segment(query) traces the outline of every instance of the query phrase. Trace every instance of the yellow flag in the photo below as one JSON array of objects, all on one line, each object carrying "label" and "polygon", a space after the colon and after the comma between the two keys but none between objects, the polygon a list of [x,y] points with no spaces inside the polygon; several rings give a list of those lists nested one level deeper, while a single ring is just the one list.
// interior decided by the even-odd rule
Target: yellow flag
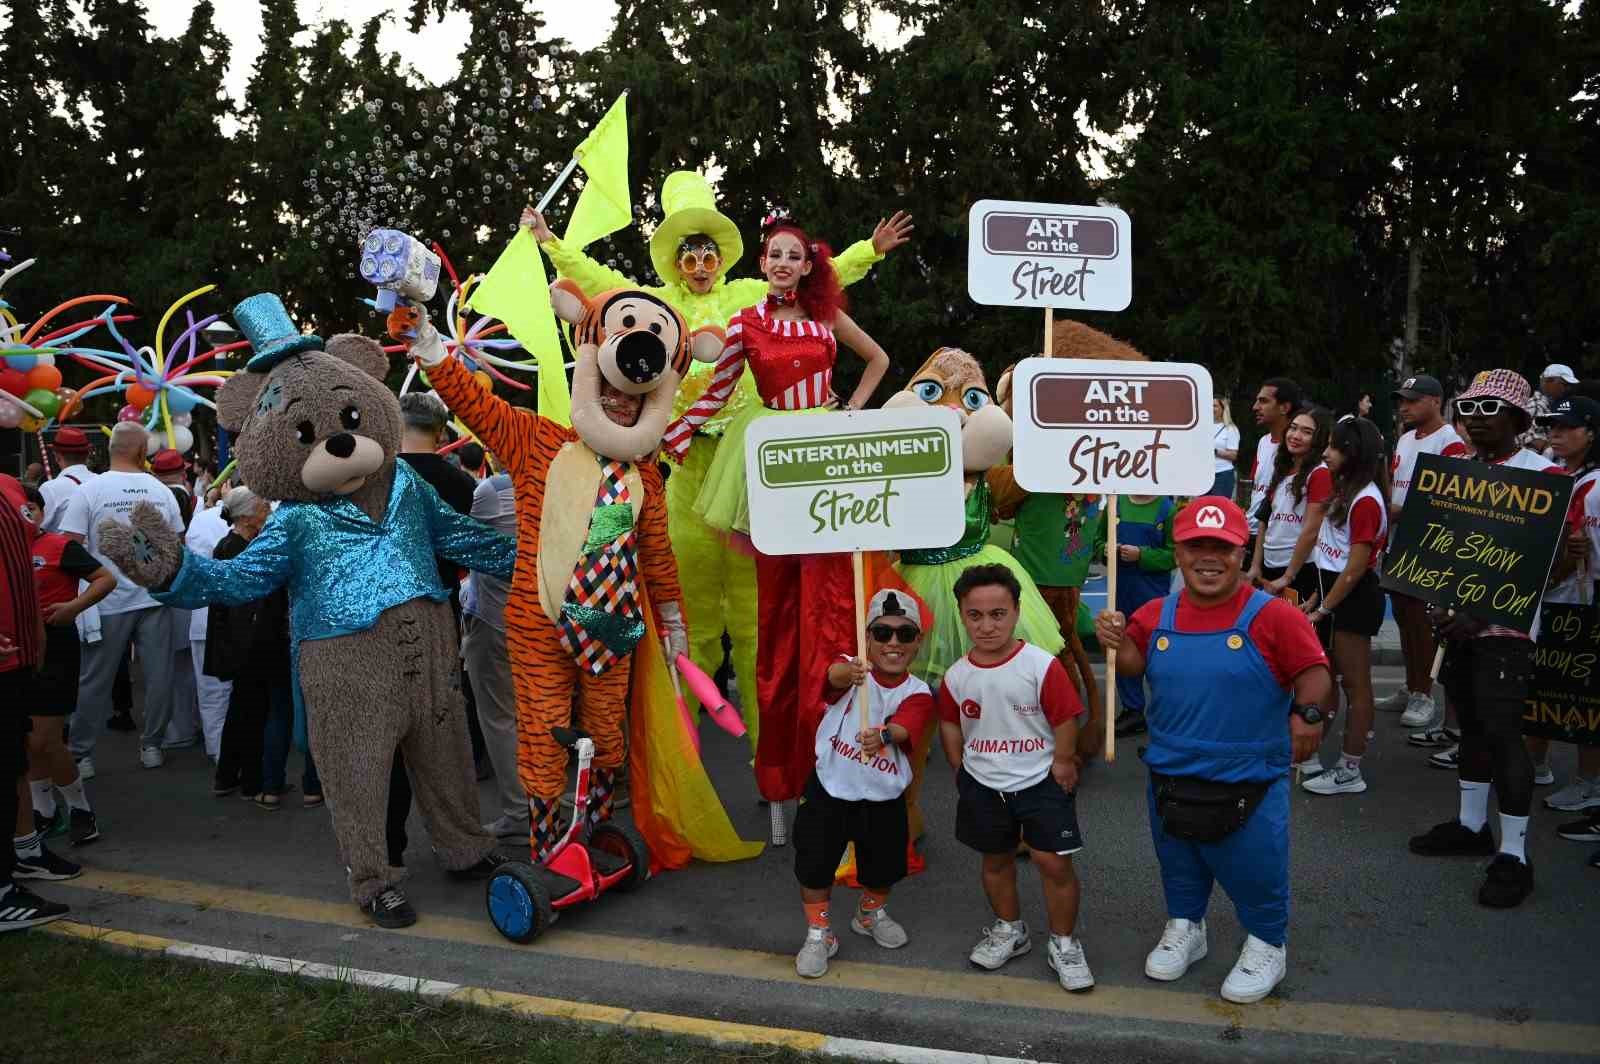
[{"label": "yellow flag", "polygon": [[629,224],[632,219],[632,205],[628,182],[628,139],[626,105],[627,94],[623,93],[574,152],[587,179],[563,235],[563,243],[575,251]]},{"label": "yellow flag", "polygon": [[571,423],[571,399],[564,364],[563,349],[557,330],[541,254],[530,231],[521,227],[505,250],[471,295],[470,301],[473,309],[503,321],[512,336],[534,355],[538,365],[538,413],[564,426]]}]

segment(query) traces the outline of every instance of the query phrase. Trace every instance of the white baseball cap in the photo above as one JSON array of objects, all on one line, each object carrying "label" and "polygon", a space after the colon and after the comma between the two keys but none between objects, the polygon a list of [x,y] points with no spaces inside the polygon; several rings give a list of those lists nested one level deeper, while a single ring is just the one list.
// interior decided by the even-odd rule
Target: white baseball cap
[{"label": "white baseball cap", "polygon": [[1565,364],[1550,364],[1540,373],[1541,379],[1553,378],[1559,379],[1571,384],[1580,383],[1571,367]]},{"label": "white baseball cap", "polygon": [[914,597],[892,588],[885,588],[874,594],[869,602],[866,614],[866,623],[870,625],[886,616],[904,617],[919,630],[923,628],[919,607]]}]

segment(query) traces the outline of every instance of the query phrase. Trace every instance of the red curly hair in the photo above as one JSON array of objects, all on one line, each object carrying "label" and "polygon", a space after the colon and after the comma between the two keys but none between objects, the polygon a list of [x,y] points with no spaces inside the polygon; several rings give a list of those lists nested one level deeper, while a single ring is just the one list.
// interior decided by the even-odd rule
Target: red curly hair
[{"label": "red curly hair", "polygon": [[785,218],[763,229],[759,256],[764,260],[772,239],[781,233],[790,233],[798,239],[812,270],[801,278],[797,290],[799,304],[811,319],[831,326],[839,313],[847,309],[847,300],[833,264],[832,250],[825,241],[812,239],[802,228]]}]

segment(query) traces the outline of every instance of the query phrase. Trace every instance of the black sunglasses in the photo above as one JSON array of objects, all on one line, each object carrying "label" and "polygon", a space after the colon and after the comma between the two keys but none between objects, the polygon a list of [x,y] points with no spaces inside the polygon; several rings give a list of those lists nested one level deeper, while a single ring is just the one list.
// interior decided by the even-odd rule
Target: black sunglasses
[{"label": "black sunglasses", "polygon": [[915,626],[900,626],[874,625],[867,630],[873,641],[886,644],[894,640],[906,645],[913,643],[921,634]]}]

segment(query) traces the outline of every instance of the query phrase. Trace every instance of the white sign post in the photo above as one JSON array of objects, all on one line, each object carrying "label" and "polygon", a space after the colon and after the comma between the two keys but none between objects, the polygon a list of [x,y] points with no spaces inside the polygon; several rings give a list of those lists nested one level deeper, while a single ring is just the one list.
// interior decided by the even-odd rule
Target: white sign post
[{"label": "white sign post", "polygon": [[[1108,608],[1115,609],[1118,557],[1116,503],[1118,494],[1203,495],[1214,481],[1212,401],[1212,382],[1208,371],[1198,364],[1049,358],[1030,358],[1017,365],[1013,379],[1015,473],[1019,485],[1030,492],[1100,494],[1106,496]],[[1115,760],[1113,660],[1108,656],[1106,760]]]},{"label": "white sign post", "polygon": [[[950,547],[964,532],[964,491],[959,418],[952,409],[931,406],[758,419],[746,434],[746,462],[752,542],[763,554],[782,555],[850,552],[853,556],[857,654],[866,657],[862,551]],[[866,687],[858,695],[862,730],[867,726]]]}]

